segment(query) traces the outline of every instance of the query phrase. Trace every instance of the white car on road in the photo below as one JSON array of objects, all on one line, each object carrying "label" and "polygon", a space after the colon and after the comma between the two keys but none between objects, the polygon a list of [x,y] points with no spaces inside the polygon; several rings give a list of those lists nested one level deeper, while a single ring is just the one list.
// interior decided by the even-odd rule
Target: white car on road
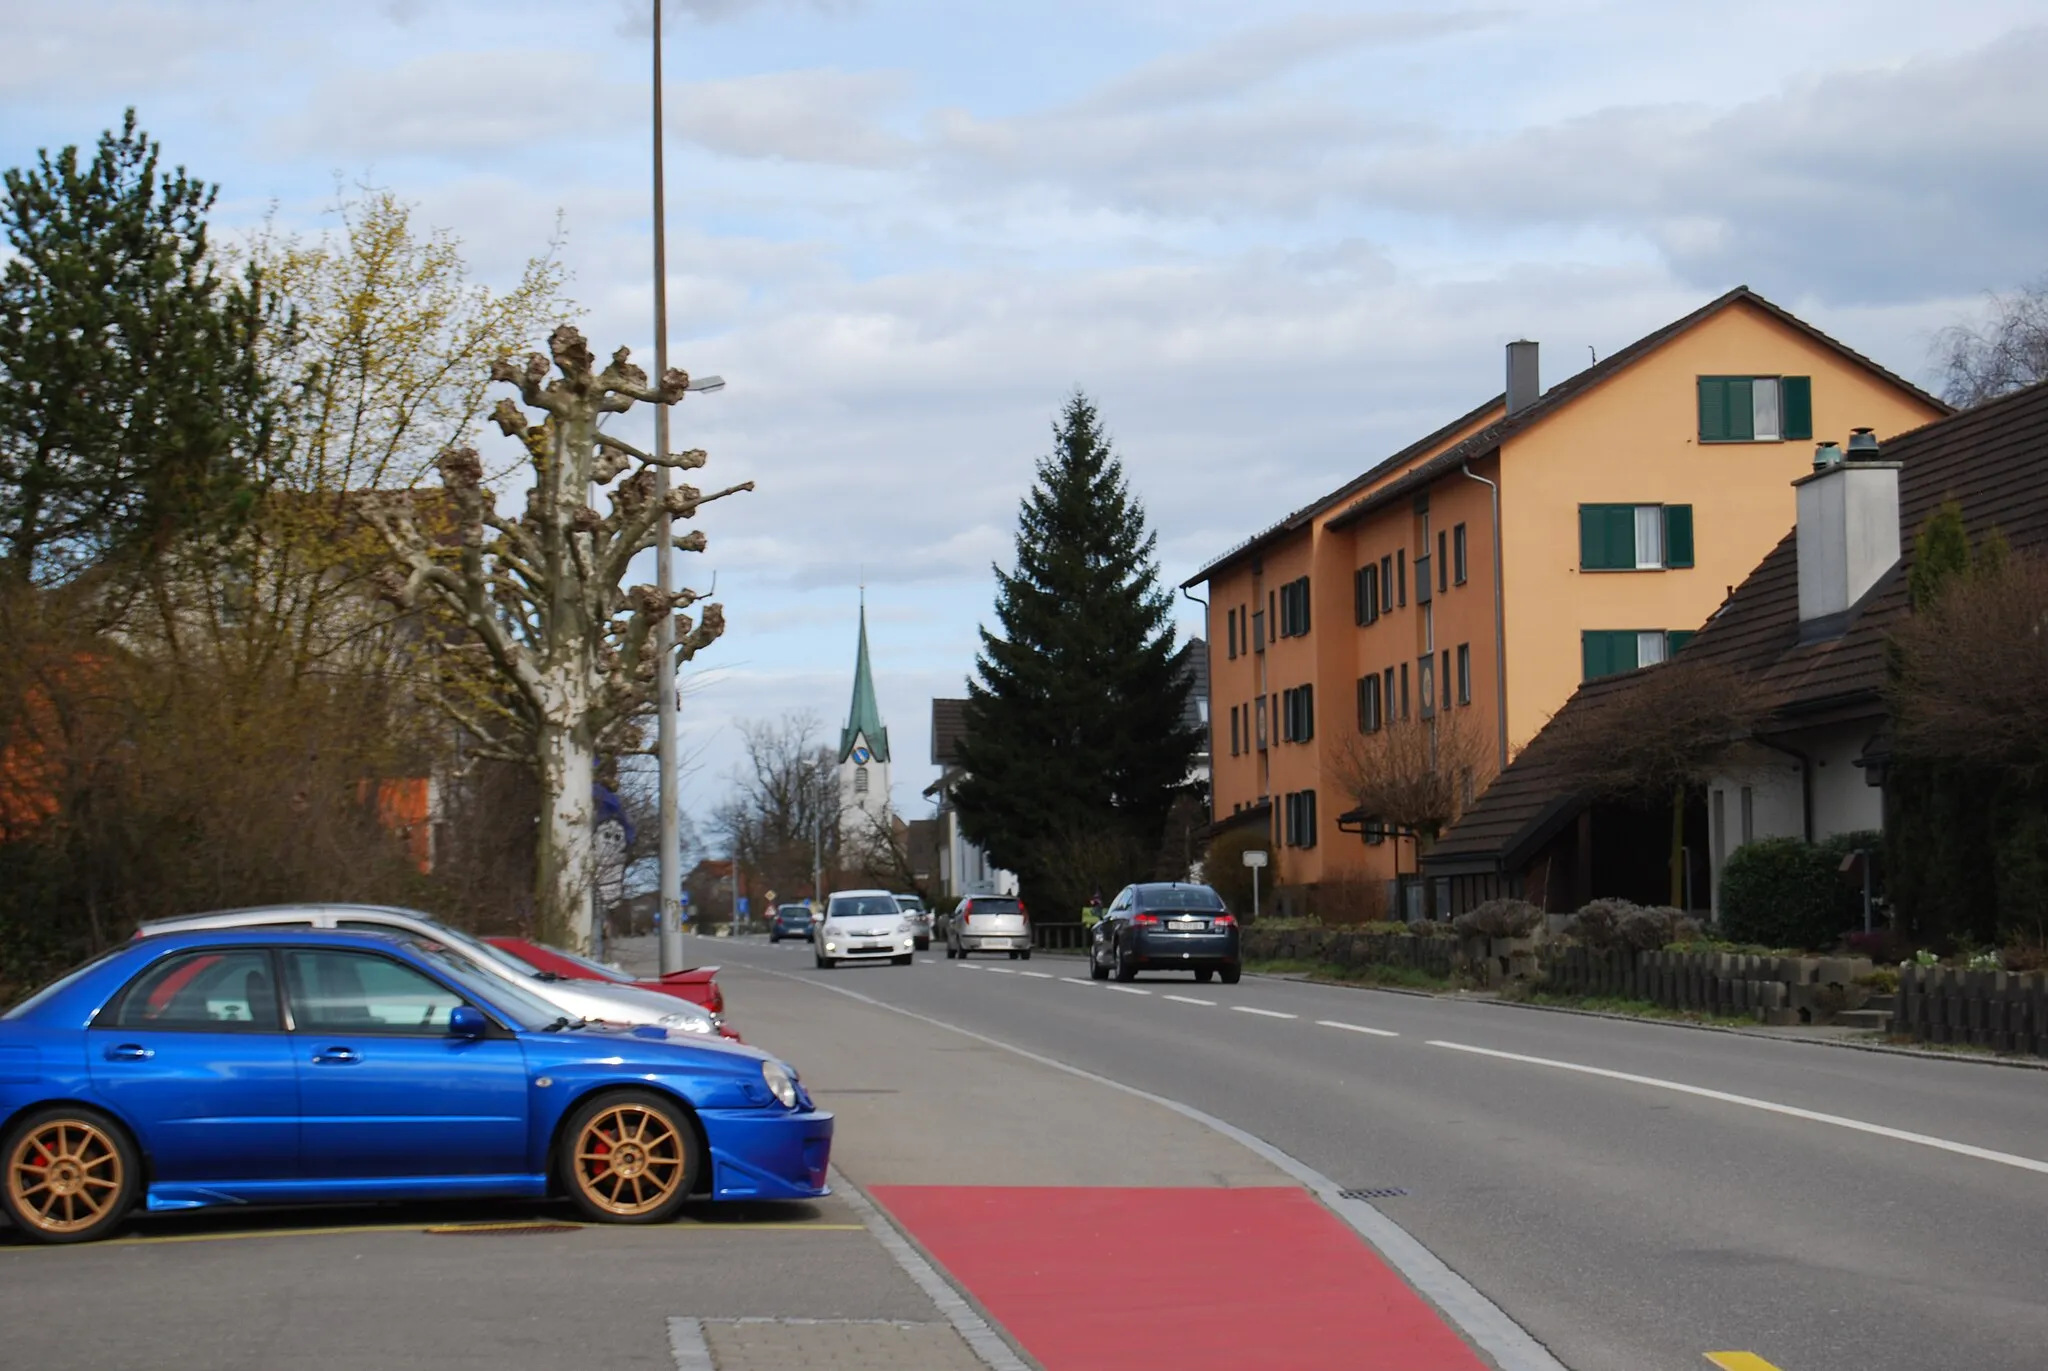
[{"label": "white car on road", "polygon": [[814,940],[817,967],[825,970],[841,962],[889,960],[898,965],[910,965],[915,948],[916,928],[889,891],[881,890],[856,890],[831,893],[823,917],[815,923]]}]

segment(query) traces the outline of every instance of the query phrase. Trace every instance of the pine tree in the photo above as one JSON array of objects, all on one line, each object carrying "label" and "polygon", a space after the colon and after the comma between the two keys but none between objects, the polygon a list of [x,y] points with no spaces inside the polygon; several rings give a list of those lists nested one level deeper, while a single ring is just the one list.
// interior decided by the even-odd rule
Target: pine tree
[{"label": "pine tree", "polygon": [[111,556],[155,547],[251,497],[254,455],[266,439],[275,394],[260,365],[259,339],[265,329],[287,326],[253,275],[241,282],[221,279],[207,244],[206,221],[216,190],[178,170],[159,170],[160,146],[138,128],[131,108],[119,133],[105,133],[88,161],[74,145],[4,176],[0,228],[14,253],[0,270],[0,581],[55,583]]},{"label": "pine tree", "polygon": [[1154,538],[1088,398],[1077,390],[1054,423],[1055,451],[1038,463],[1036,484],[1021,503],[1014,571],[996,568],[998,633],[983,629],[960,755],[968,776],[954,796],[964,831],[996,865],[1018,873],[1027,900],[1066,918],[1099,889],[1105,898],[1124,882],[1153,876],[1169,811],[1186,786],[1201,735],[1184,721],[1190,682],[1171,622],[1172,595],[1159,584]]}]

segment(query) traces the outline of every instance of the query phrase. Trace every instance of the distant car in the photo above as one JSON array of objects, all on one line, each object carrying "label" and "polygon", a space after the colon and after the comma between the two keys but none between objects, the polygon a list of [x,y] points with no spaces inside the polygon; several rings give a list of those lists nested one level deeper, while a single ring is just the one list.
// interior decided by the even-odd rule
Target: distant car
[{"label": "distant car", "polygon": [[443,946],[474,964],[481,973],[505,979],[551,1003],[572,1019],[627,1025],[650,1024],[679,1031],[718,1035],[723,1024],[720,1016],[689,1001],[627,985],[565,979],[527,963],[517,955],[445,925],[418,911],[378,906],[342,904],[304,904],[248,908],[177,917],[144,924],[137,930],[137,938],[202,929],[294,926],[375,932]]},{"label": "distant car", "polygon": [[518,937],[492,936],[484,940],[492,946],[511,953],[540,970],[568,980],[587,980],[634,987],[689,1001],[718,1016],[725,1036],[737,1037],[723,1021],[726,1005],[716,978],[718,966],[687,968],[651,978],[635,977],[621,969],[557,948]]},{"label": "distant car", "polygon": [[1091,932],[1090,975],[1097,980],[1132,981],[1140,970],[1189,970],[1197,981],[1206,982],[1219,975],[1224,984],[1237,984],[1241,976],[1240,929],[1218,893],[1206,885],[1175,883],[1144,883],[1126,887],[1111,903]]},{"label": "distant car", "polygon": [[828,969],[842,962],[888,960],[899,965],[910,965],[916,943],[913,927],[889,892],[882,890],[853,890],[832,893],[813,935],[816,963],[820,969]]},{"label": "distant car", "polygon": [[945,930],[946,954],[949,959],[964,959],[974,952],[1007,952],[1011,959],[1030,959],[1032,943],[1028,912],[1020,898],[1013,896],[973,895],[962,899],[947,920]]},{"label": "distant car", "polygon": [[778,943],[787,937],[809,940],[813,931],[814,920],[812,910],[804,904],[785,904],[778,907],[770,921],[768,932],[770,943]]},{"label": "distant car", "polygon": [[904,915],[912,925],[916,950],[926,950],[931,946],[933,915],[925,907],[921,897],[914,894],[899,894],[893,897]]},{"label": "distant car", "polygon": [[566,1196],[587,1220],[645,1224],[671,1218],[688,1198],[809,1200],[824,1195],[834,1118],[816,1109],[791,1068],[767,1053],[708,1037],[676,1038],[656,1028],[588,1030],[510,980],[485,974],[448,946],[372,934],[294,927],[247,926],[134,939],[76,968],[0,1016],[0,1208],[23,1238],[53,1245],[107,1237],[133,1212],[243,1205]]}]

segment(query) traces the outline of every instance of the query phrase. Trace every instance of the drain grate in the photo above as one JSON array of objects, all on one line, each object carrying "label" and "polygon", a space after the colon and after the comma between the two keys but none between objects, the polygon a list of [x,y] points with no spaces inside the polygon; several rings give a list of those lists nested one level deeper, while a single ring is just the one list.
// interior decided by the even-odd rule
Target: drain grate
[{"label": "drain grate", "polygon": [[581,1225],[566,1223],[503,1223],[499,1224],[474,1224],[434,1226],[425,1230],[428,1234],[448,1236],[495,1236],[563,1233],[580,1231]]},{"label": "drain grate", "polygon": [[1409,1193],[1406,1189],[1398,1187],[1361,1187],[1346,1189],[1339,1192],[1341,1198],[1356,1200],[1373,1200],[1407,1196]]}]

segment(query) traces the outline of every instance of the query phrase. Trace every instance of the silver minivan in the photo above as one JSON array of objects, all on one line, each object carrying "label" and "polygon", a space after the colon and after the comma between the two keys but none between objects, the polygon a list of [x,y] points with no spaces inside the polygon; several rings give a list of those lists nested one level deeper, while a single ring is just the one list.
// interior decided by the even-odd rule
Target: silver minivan
[{"label": "silver minivan", "polygon": [[963,898],[947,920],[945,937],[947,958],[964,959],[974,952],[1007,952],[1011,959],[1030,959],[1032,942],[1028,911],[1017,896],[974,895]]}]

